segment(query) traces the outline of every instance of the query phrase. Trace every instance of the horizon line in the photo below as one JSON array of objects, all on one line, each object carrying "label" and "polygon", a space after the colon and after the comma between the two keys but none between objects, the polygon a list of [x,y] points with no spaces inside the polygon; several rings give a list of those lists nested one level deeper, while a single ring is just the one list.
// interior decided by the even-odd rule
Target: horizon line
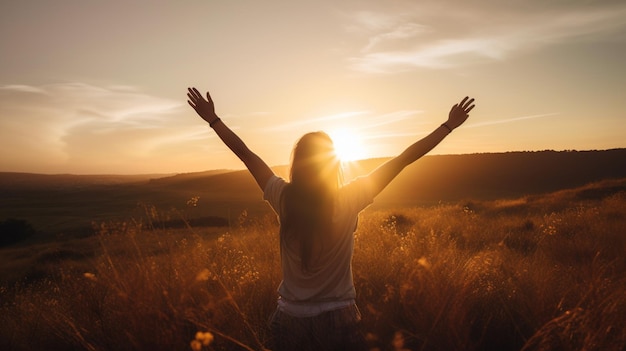
[{"label": "horizon line", "polygon": [[[49,173],[22,171],[0,170],[0,175],[16,174],[27,175],[58,176],[73,176],[96,177],[154,177],[156,176],[163,177],[197,173],[216,172],[220,172],[225,173],[243,171],[248,171],[242,164],[242,168],[216,168],[193,171],[164,172],[128,173],[73,173],[69,172],[57,173]],[[558,152],[600,152],[620,150],[626,150],[626,147],[613,147],[615,148],[597,149],[566,149],[518,150],[503,151],[481,152],[458,153],[440,154],[427,154],[422,157],[453,156],[485,155],[490,154],[525,153]],[[373,160],[388,159],[395,157],[395,156],[377,156],[344,162],[346,164],[351,164]],[[289,164],[270,165],[270,169],[289,167]]]}]

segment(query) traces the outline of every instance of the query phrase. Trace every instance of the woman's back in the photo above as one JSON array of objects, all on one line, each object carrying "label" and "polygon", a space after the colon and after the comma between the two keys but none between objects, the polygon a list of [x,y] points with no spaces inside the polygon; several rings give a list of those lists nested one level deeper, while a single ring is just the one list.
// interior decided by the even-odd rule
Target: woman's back
[{"label": "woman's back", "polygon": [[[358,213],[370,204],[373,200],[373,195],[366,179],[360,178],[340,188],[333,203],[334,208],[330,233],[323,233],[312,249],[310,268],[306,271],[302,269],[300,249],[298,244],[281,237],[281,262],[283,273],[283,281],[279,288],[280,297],[291,302],[307,303],[352,300],[356,297],[352,279],[351,262],[354,243],[353,234],[356,228]],[[279,216],[285,215],[282,204],[284,200],[283,193],[288,184],[283,178],[273,177],[268,182],[264,192],[264,199],[268,201]]]}]

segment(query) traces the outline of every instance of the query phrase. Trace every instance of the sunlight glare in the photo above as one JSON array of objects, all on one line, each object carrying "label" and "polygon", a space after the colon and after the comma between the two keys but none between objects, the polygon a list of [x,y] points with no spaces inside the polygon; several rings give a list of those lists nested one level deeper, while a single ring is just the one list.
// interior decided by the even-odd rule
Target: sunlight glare
[{"label": "sunlight glare", "polygon": [[347,162],[364,159],[367,157],[367,150],[360,135],[349,129],[337,129],[330,132],[329,134],[334,144],[337,155],[342,162]]}]

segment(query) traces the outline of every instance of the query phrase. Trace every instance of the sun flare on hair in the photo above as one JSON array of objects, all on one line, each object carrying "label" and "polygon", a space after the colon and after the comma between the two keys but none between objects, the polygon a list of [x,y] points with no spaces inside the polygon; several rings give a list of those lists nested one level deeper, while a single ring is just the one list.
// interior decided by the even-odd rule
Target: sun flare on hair
[{"label": "sun flare on hair", "polygon": [[367,149],[364,144],[362,136],[350,129],[336,129],[329,132],[329,135],[333,141],[334,147],[338,158],[343,162],[347,162],[364,159],[368,157]]}]

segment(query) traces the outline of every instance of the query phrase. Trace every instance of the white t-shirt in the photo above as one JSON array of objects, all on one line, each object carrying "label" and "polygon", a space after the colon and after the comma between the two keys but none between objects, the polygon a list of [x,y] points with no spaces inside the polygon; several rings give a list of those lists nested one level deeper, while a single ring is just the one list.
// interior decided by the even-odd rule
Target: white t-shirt
[{"label": "white t-shirt", "polygon": [[[337,236],[329,246],[325,246],[324,250],[316,264],[314,272],[310,273],[304,273],[301,268],[301,264],[298,251],[285,245],[285,240],[281,240],[281,263],[283,279],[278,289],[281,299],[294,303],[322,303],[354,300],[356,294],[353,283],[351,263],[354,245],[354,233],[356,229],[358,214],[373,202],[373,192],[366,178],[357,178],[340,189],[334,205],[333,224]],[[268,201],[276,213],[281,217],[281,194],[287,183],[284,179],[274,175],[267,183],[264,190],[264,199]]]}]

